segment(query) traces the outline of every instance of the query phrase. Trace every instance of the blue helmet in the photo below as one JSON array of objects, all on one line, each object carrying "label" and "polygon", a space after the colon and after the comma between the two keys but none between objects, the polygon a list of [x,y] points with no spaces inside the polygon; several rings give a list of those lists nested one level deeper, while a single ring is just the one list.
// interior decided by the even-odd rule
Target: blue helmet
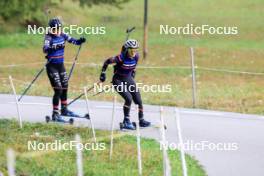
[{"label": "blue helmet", "polygon": [[55,27],[55,28],[59,27],[63,26],[62,25],[61,21],[57,18],[53,18],[49,20],[49,25],[51,28]]}]

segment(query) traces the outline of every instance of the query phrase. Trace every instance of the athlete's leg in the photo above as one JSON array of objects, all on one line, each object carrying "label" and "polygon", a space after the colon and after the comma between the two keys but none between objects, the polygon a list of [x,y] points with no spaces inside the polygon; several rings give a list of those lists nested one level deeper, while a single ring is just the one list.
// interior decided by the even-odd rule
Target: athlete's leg
[{"label": "athlete's leg", "polygon": [[61,83],[58,69],[56,65],[54,64],[48,64],[47,67],[47,71],[48,77],[50,81],[51,86],[53,87],[54,93],[52,101],[53,107],[53,111],[58,112],[58,109],[60,97],[62,93],[62,87]]},{"label": "athlete's leg", "polygon": [[60,97],[61,103],[61,109],[63,109],[67,107],[67,101],[68,85],[68,78],[66,70],[64,66],[64,65],[63,63],[60,67],[60,73],[59,71],[60,77],[60,78],[62,86],[62,93]]},{"label": "athlete's leg", "polygon": [[132,102],[132,95],[127,91],[125,87],[118,89],[117,86],[122,86],[124,85],[124,81],[123,81],[119,79],[114,77],[113,80],[113,84],[116,90],[122,97],[125,101],[123,108],[124,116],[124,118],[129,118],[130,114],[130,109]]},{"label": "athlete's leg", "polygon": [[130,92],[132,96],[134,103],[138,105],[138,115],[139,123],[141,127],[145,127],[150,126],[150,122],[149,122],[144,119],[143,106],[143,105],[140,92],[138,88],[137,90],[136,84],[132,77],[128,79],[129,85],[131,88],[130,87]]}]

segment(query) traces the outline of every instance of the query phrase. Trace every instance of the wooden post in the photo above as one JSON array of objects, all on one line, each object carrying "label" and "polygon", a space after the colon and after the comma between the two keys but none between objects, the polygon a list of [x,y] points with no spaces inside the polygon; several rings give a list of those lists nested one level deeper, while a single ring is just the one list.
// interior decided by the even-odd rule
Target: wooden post
[{"label": "wooden post", "polygon": [[143,58],[146,59],[147,57],[148,50],[147,48],[148,32],[148,23],[147,25],[148,21],[148,0],[145,0],[144,3],[144,31],[143,46]]},{"label": "wooden post", "polygon": [[193,108],[196,108],[196,77],[195,70],[194,55],[194,50],[191,46],[190,50],[191,58],[192,75],[192,96],[193,104]]}]

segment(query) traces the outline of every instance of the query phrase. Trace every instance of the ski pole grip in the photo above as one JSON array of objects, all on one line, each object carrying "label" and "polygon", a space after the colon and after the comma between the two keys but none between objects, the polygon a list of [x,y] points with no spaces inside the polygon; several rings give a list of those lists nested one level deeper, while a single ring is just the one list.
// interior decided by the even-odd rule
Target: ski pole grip
[{"label": "ski pole grip", "polygon": [[135,26],[129,29],[129,27],[126,32],[127,33],[128,33],[132,32],[135,28]]}]

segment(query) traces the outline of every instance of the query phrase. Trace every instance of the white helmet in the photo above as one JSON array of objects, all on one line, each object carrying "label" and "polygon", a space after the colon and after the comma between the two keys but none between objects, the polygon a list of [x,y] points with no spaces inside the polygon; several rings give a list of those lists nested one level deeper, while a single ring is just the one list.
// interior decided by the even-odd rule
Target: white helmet
[{"label": "white helmet", "polygon": [[133,39],[129,39],[124,43],[124,47],[127,49],[131,48],[134,49],[140,48],[139,47],[139,42],[138,44],[137,40]]}]

